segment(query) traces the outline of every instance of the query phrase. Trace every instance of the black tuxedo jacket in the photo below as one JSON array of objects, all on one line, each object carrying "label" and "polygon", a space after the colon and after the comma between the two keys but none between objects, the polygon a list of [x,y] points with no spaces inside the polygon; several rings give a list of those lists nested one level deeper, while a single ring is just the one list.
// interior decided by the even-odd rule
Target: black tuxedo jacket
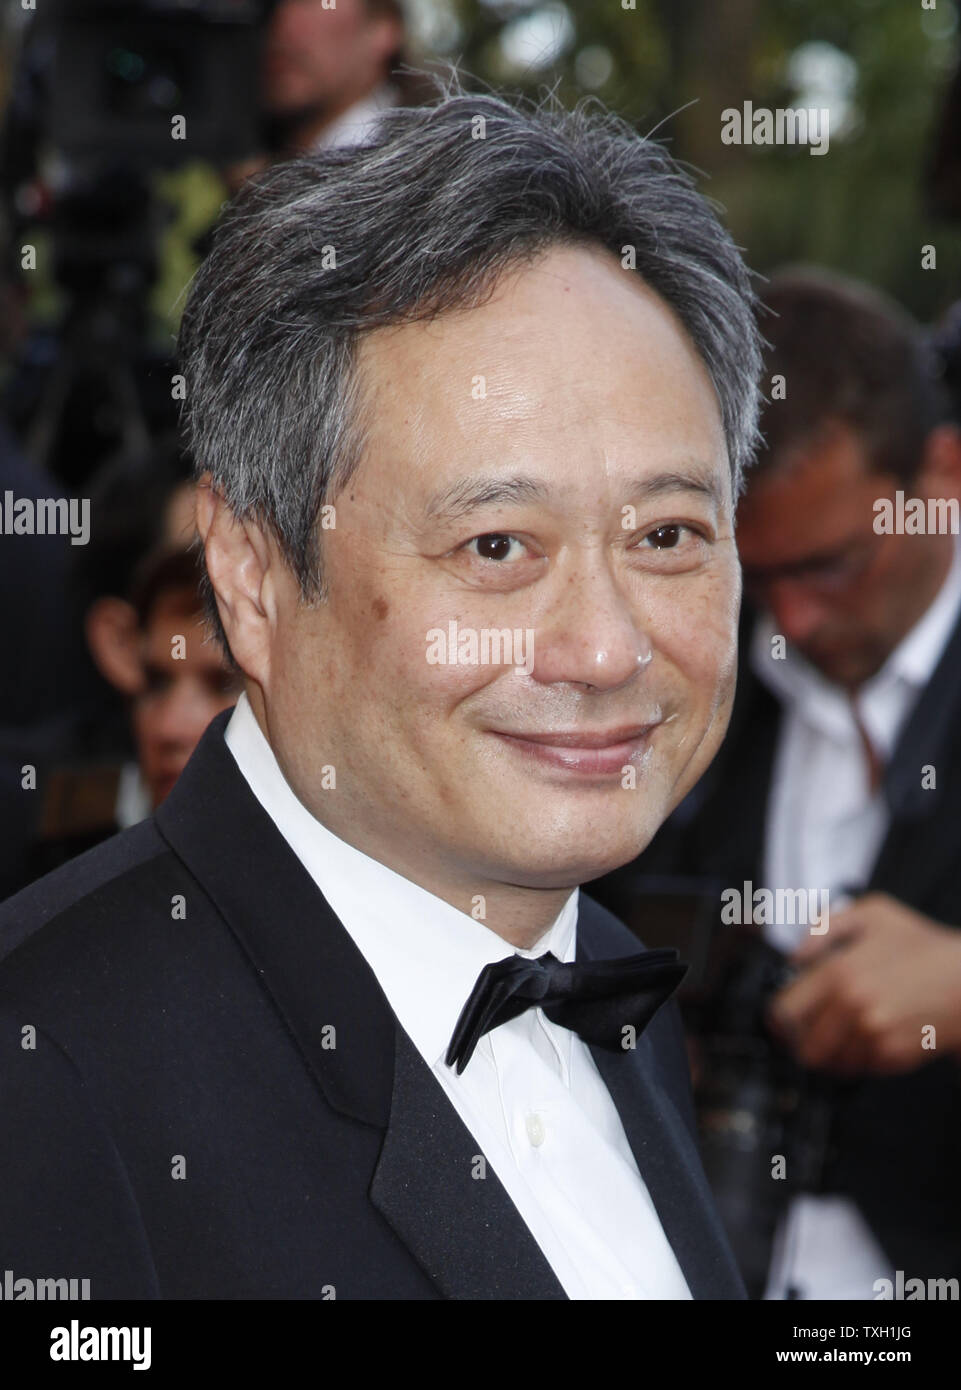
[{"label": "black tuxedo jacket", "polygon": [[[154,818],[94,849],[0,907],[0,939],[8,955],[0,966],[0,1266],[18,1275],[90,1278],[92,1298],[181,1298],[564,1299],[563,1290],[492,1169],[476,1178],[478,1146],[398,1022],[364,958],[249,789],[223,741],[227,712],[214,720],[173,792]],[[686,1054],[674,1001],[663,1007],[631,1052],[592,1051],[694,1298],[735,1299],[745,1295],[706,1184],[696,1147]],[[582,896],[578,935],[581,958],[631,954],[639,943],[613,916]]]},{"label": "black tuxedo jacket", "polygon": [[[919,1277],[961,1277],[961,1063],[944,1056],[901,1076],[863,1078],[846,1088],[826,1186],[855,1200],[895,1268]],[[781,712],[780,703],[748,668],[749,622],[742,631],[742,658],[737,697],[727,738],[710,771],[657,834],[645,854],[595,887],[605,902],[618,903],[674,878],[690,889],[699,879],[706,892],[741,886],[745,880],[761,886],[765,825]],[[890,815],[888,831],[863,891],[884,892],[945,925],[961,926],[961,627],[959,622],[931,679],[908,718],[884,775],[883,789]],[[935,768],[936,787],[923,787],[922,768]]]}]

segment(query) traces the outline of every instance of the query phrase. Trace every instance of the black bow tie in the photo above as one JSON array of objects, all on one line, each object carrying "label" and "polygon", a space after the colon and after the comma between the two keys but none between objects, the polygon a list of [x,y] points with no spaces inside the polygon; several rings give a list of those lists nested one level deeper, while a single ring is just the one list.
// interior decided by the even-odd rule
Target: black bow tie
[{"label": "black bow tie", "polygon": [[456,1065],[457,1074],[462,1073],[484,1033],[539,1005],[548,1019],[577,1033],[584,1041],[613,1050],[628,1049],[681,982],[688,969],[674,948],[663,948],[613,960],[564,964],[548,951],[535,959],[515,955],[484,967],[456,1024],[446,1058],[447,1065]]}]

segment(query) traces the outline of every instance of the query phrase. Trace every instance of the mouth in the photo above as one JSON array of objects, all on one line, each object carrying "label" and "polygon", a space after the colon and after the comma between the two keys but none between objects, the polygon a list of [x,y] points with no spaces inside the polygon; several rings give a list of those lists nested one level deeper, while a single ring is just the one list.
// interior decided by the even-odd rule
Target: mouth
[{"label": "mouth", "polygon": [[489,731],[525,759],[569,772],[597,776],[619,776],[627,765],[636,765],[650,745],[650,737],[661,721],[648,724],[628,726],[606,731],[562,731],[513,733],[497,730]]},{"label": "mouth", "polygon": [[808,662],[816,667],[833,666],[839,662],[844,663],[851,655],[851,644],[836,643],[832,644],[822,644],[809,643],[797,648]]}]

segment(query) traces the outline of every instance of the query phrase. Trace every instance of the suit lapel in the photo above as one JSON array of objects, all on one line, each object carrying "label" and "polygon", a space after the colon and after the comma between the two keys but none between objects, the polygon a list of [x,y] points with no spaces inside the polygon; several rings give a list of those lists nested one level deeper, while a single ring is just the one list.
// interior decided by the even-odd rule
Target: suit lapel
[{"label": "suit lapel", "polygon": [[472,1177],[478,1146],[441,1087],[397,1021],[367,961],[247,785],[222,738],[230,711],[215,718],[156,819],[160,832],[214,902],[286,1024],[326,1102],[337,1112],[386,1132],[369,1197],[444,1297],[455,1299],[565,1299],[565,1292],[489,1164],[484,1179]]},{"label": "suit lapel", "polygon": [[592,1046],[591,1052],[618,1111],[637,1165],[694,1299],[743,1299],[746,1295],[720,1224],[694,1142],[678,1111],[659,1082],[651,1042],[644,1034],[635,1048],[618,1054]]},{"label": "suit lapel", "polygon": [[[627,1138],[662,1225],[694,1299],[742,1299],[747,1296],[719,1218],[691,1132],[669,1094],[659,1071],[650,1032],[657,1022],[656,1018],[631,1049],[615,1052],[593,1046],[589,1049],[619,1114]],[[609,952],[596,951],[589,940],[590,908],[582,895],[582,916],[578,936],[578,959],[593,959]]]},{"label": "suit lapel", "polygon": [[371,1200],[448,1299],[566,1300],[565,1292],[496,1175],[480,1154],[478,1145],[405,1032],[398,1025],[390,1122],[370,1192]]},{"label": "suit lapel", "polygon": [[327,1101],[338,1112],[367,1124],[384,1127],[389,1107],[393,1048],[393,1016],[373,972],[317,887],[249,787],[222,738],[229,711],[215,718],[169,796],[156,813],[158,829],[213,901],[288,1028]]},{"label": "suit lapel", "polygon": [[[916,901],[919,886],[918,863],[924,863],[923,882],[928,883],[952,872],[957,858],[957,810],[956,787],[947,771],[955,764],[958,735],[957,712],[961,705],[961,623],[959,619],[930,681],[921,693],[905,725],[884,774],[883,788],[890,815],[889,829],[874,865],[869,886],[872,890],[885,891],[908,902]],[[922,779],[922,768],[933,767],[937,778],[933,786]]]}]

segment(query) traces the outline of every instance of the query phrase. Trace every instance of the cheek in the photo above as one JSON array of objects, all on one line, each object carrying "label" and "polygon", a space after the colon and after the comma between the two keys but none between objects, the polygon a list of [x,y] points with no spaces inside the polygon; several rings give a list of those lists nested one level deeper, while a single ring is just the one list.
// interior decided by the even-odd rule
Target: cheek
[{"label": "cheek", "polygon": [[377,655],[380,678],[380,700],[393,704],[403,722],[440,730],[461,704],[495,680],[505,676],[503,668],[463,659],[456,642],[451,642],[447,623],[433,627],[425,623],[386,633]]},{"label": "cheek", "polygon": [[673,667],[680,718],[674,728],[674,787],[663,814],[668,815],[697,782],[718,752],[728,727],[737,684],[737,645],[740,586],[736,576],[703,587],[685,613],[685,622],[675,625],[667,656]]},{"label": "cheek", "polygon": [[740,601],[740,585],[737,571],[727,565],[723,570],[700,581],[687,581],[690,587],[672,601],[666,596],[652,631],[656,643],[687,685],[691,703],[696,705],[722,703],[732,697],[737,667],[737,635]]},{"label": "cheek", "polygon": [[312,707],[324,725],[344,719],[352,726],[438,727],[460,703],[503,673],[500,669],[459,661],[457,645],[448,642],[448,620],[439,618],[436,604],[415,604],[412,595],[402,601],[396,589],[385,588],[356,594],[354,603],[333,623],[318,621],[319,611],[305,614],[284,646],[280,662],[274,665],[277,692],[291,707],[292,717]]},{"label": "cheek", "polygon": [[133,718],[133,725],[134,737],[142,757],[150,754],[158,741],[157,732],[160,723],[158,706],[152,703],[149,707],[137,711]]}]

